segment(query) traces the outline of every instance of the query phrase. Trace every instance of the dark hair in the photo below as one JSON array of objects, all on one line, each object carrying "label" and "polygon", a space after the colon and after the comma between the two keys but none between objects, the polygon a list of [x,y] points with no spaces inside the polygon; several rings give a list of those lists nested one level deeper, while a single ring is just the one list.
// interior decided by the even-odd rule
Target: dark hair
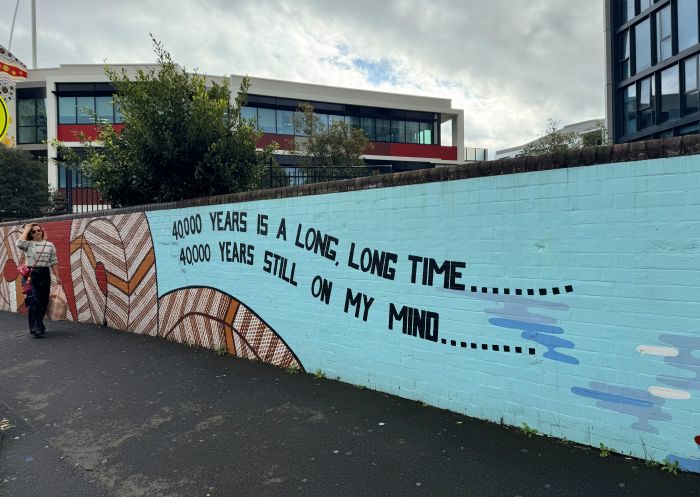
[{"label": "dark hair", "polygon": [[41,229],[42,233],[42,241],[43,241],[47,240],[47,236],[46,232],[43,228],[42,226],[37,223],[31,223],[31,228],[23,238],[25,241],[33,239],[32,234],[34,227],[38,227]]}]

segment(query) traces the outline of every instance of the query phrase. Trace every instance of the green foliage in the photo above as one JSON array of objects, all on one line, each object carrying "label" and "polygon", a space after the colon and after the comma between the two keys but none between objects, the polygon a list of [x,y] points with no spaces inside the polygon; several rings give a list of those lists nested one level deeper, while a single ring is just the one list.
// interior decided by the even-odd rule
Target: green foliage
[{"label": "green foliage", "polygon": [[678,461],[675,461],[671,462],[667,459],[664,459],[664,460],[661,465],[661,470],[675,475],[678,475],[679,465]]},{"label": "green foliage", "polygon": [[580,136],[573,132],[566,132],[561,130],[559,121],[551,118],[547,120],[547,124],[542,137],[526,145],[518,155],[521,156],[535,156],[550,153],[561,153],[571,149],[577,149],[585,147],[602,145],[607,143],[607,130],[603,121],[598,121],[593,130],[584,133]]},{"label": "green foliage", "polygon": [[317,369],[313,374],[316,379],[322,379],[326,378],[326,376],[324,372],[320,369]]},{"label": "green foliage", "polygon": [[301,371],[300,367],[296,364],[292,364],[292,365],[286,368],[285,371],[289,374],[297,374],[301,372]]},{"label": "green foliage", "polygon": [[256,152],[256,143],[260,135],[240,116],[240,108],[246,101],[250,80],[243,78],[237,97],[232,102],[227,80],[222,83],[209,81],[203,76],[189,73],[175,63],[160,42],[153,39],[158,68],[140,69],[132,77],[123,69],[119,71],[106,66],[105,71],[117,92],[115,99],[123,116],[124,129],[118,134],[109,123],[99,123],[98,147],[81,137],[88,154],[84,157],[71,157],[79,162],[84,174],[113,206],[123,206],[229,193],[256,188],[264,164],[272,149]]},{"label": "green foliage", "polygon": [[610,456],[611,450],[611,449],[604,444],[600,442],[600,449],[599,456],[602,458],[606,458]]},{"label": "green foliage", "polygon": [[327,128],[315,113],[312,105],[308,103],[301,103],[294,119],[295,130],[299,130],[306,136],[295,138],[294,143],[294,152],[300,156],[300,166],[312,169],[322,168],[327,177],[351,177],[370,174],[370,170],[366,166],[362,157],[363,153],[372,148],[372,144],[362,129],[354,128],[345,121],[332,121]]},{"label": "green foliage", "polygon": [[222,346],[217,349],[216,350],[216,354],[220,357],[224,356],[227,354],[227,350],[225,346]]},{"label": "green foliage", "polygon": [[23,219],[39,217],[48,214],[50,206],[50,193],[48,188],[47,163],[33,158],[30,153],[14,148],[10,148],[0,143],[0,219]]},{"label": "green foliage", "polygon": [[526,436],[530,438],[533,436],[538,434],[538,430],[535,429],[531,427],[525,422],[524,423],[523,421],[521,430]]}]

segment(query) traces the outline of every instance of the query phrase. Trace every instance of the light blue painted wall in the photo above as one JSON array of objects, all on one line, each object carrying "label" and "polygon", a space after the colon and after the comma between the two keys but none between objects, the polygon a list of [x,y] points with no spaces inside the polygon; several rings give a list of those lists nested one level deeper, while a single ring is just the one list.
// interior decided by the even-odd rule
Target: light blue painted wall
[{"label": "light blue painted wall", "polygon": [[[685,469],[700,471],[700,448],[694,440],[700,430],[700,155],[676,158],[538,172],[343,193],[147,213],[156,252],[159,295],[187,286],[211,286],[226,292],[250,307],[284,339],[308,371],[323,370],[325,375],[473,416],[518,426],[525,422],[543,433],[595,446],[601,443],[634,456],[678,460]],[[446,290],[438,283],[431,287],[412,284],[409,254],[467,263],[459,282],[466,284],[466,291]],[[388,330],[389,302],[438,312],[441,344]],[[391,281],[347,267],[350,243],[397,253],[396,278]],[[337,263],[293,245],[299,224],[338,237]],[[278,253],[296,264],[296,287],[262,271],[264,250]],[[209,213],[218,210],[247,212],[247,232],[213,232]],[[220,262],[220,241],[244,242],[255,246],[254,266]],[[342,310],[347,287],[375,299],[365,322]],[[173,222],[198,213],[203,221],[203,232],[178,241],[172,236]],[[186,265],[179,262],[181,248],[194,244],[210,244],[212,262]],[[334,283],[329,306],[311,296],[311,281],[317,274]],[[269,236],[256,235],[256,215],[269,215]],[[282,217],[287,221],[287,241],[275,237]],[[535,296],[515,296],[515,289],[535,289]],[[499,345],[499,351],[482,350],[480,344]],[[524,347],[525,354],[514,353],[515,346]]]}]

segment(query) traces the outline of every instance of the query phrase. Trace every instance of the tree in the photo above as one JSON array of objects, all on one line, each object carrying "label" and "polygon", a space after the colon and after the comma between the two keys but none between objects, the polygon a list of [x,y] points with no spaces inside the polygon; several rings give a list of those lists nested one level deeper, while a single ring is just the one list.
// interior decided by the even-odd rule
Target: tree
[{"label": "tree", "polygon": [[598,121],[593,129],[579,135],[572,131],[564,131],[560,129],[560,124],[557,120],[550,118],[547,122],[546,128],[543,137],[536,140],[526,145],[518,155],[521,156],[534,156],[549,153],[557,153],[564,152],[570,149],[574,149],[605,144],[607,141],[607,131],[603,121]]},{"label": "tree", "polygon": [[241,118],[240,109],[247,99],[249,80],[244,77],[236,98],[232,101],[228,83],[207,82],[204,76],[189,73],[175,63],[159,41],[153,39],[158,69],[138,70],[133,80],[124,69],[118,71],[106,66],[105,71],[116,91],[115,100],[123,117],[124,129],[119,133],[108,123],[97,122],[99,130],[96,144],[81,136],[86,152],[82,158],[64,149],[68,159],[79,163],[84,175],[113,206],[123,206],[229,193],[256,188],[263,167],[272,150],[256,151],[256,143],[260,136],[249,123]]},{"label": "tree", "polygon": [[47,167],[46,162],[36,159],[27,152],[0,144],[0,194],[0,220],[16,218],[23,219],[43,216],[47,214],[50,206],[50,193],[48,188]]},{"label": "tree", "polygon": [[294,152],[300,156],[300,165],[310,172],[319,173],[327,177],[342,177],[363,175],[369,172],[362,156],[368,150],[372,149],[372,144],[362,129],[354,128],[343,120],[333,120],[327,127],[314,112],[314,107],[308,103],[301,103],[295,118],[295,129],[301,131],[304,136],[294,139]]}]

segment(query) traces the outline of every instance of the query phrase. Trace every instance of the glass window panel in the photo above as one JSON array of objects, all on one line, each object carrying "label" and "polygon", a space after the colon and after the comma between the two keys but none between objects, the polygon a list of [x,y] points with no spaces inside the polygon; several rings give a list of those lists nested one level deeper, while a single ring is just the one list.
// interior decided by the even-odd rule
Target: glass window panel
[{"label": "glass window panel", "polygon": [[650,7],[652,3],[652,0],[641,0],[639,1],[640,7],[639,13],[640,11],[640,13]]},{"label": "glass window panel", "polygon": [[258,108],[258,129],[265,133],[276,133],[276,128],[275,109]]},{"label": "glass window panel", "polygon": [[338,122],[345,122],[345,116],[335,115],[330,114],[332,115],[328,115],[329,125],[330,127],[333,123]]},{"label": "glass window panel", "polygon": [[660,10],[657,14],[657,57],[658,61],[662,61],[668,58],[672,55],[671,9],[670,5]]},{"label": "glass window panel", "polygon": [[327,114],[323,114],[315,113],[315,114],[317,121],[320,125],[321,130],[327,130],[328,128],[328,116]]},{"label": "glass window panel", "polygon": [[58,102],[59,124],[76,124],[76,97],[59,97]]},{"label": "glass window panel", "polygon": [[111,96],[96,96],[96,110],[97,116],[100,121],[106,121],[111,123],[114,121],[113,110],[113,104]]},{"label": "glass window panel", "polygon": [[20,99],[17,106],[18,118],[18,126],[32,126],[36,124],[36,105],[34,99]]},{"label": "glass window panel", "polygon": [[33,126],[28,126],[26,127],[19,127],[18,140],[19,144],[32,143],[37,143],[36,136],[36,128]]},{"label": "glass window panel", "polygon": [[36,104],[36,124],[40,126],[46,126],[47,122],[46,117],[46,98],[39,98],[35,100]]},{"label": "glass window panel", "polygon": [[118,100],[114,99],[114,122],[117,123],[123,123],[123,116],[120,110],[120,106]]},{"label": "glass window panel", "polygon": [[636,93],[636,87],[634,83],[623,90],[623,105],[624,109],[623,126],[624,134],[635,133],[637,130],[636,122],[637,124]]},{"label": "glass window panel", "polygon": [[685,83],[685,91],[687,92],[698,89],[697,72],[697,57],[692,57],[684,61]]},{"label": "glass window panel", "polygon": [[685,114],[687,115],[696,112],[700,110],[699,105],[699,94],[697,90],[685,94]]},{"label": "glass window panel", "polygon": [[640,82],[639,107],[640,113],[638,126],[640,130],[646,128],[655,124],[654,106],[655,86],[653,83],[653,77],[648,77]]},{"label": "glass window panel", "polygon": [[361,126],[367,136],[371,140],[377,140],[376,129],[376,121],[374,118],[370,118],[362,117],[361,120]]},{"label": "glass window panel", "polygon": [[406,143],[419,143],[419,137],[420,127],[418,122],[411,121],[407,121],[405,125],[406,127]]},{"label": "glass window panel", "polygon": [[94,96],[77,96],[76,100],[78,112],[77,121],[78,124],[88,124],[93,123],[93,114],[95,111],[95,100]]},{"label": "glass window panel", "polygon": [[45,126],[40,126],[36,128],[37,137],[36,135],[37,141],[37,143],[40,143],[47,139],[47,127]]},{"label": "glass window panel", "polygon": [[678,49],[681,51],[697,43],[698,43],[698,4],[697,0],[678,0]]},{"label": "glass window panel", "polygon": [[401,121],[391,120],[391,142],[403,143],[406,141],[405,130],[405,121]]},{"label": "glass window panel", "polygon": [[690,124],[682,127],[680,128],[679,129],[678,135],[681,136],[692,134],[695,134],[700,132],[700,124],[698,123],[693,123],[695,124]]},{"label": "glass window panel", "polygon": [[287,135],[295,135],[294,111],[288,110],[283,110],[279,109],[276,111],[277,117],[277,133]]},{"label": "glass window panel", "polygon": [[630,46],[629,31],[626,31],[621,34],[619,39],[620,55],[619,59],[620,65],[620,74],[622,80],[627,79],[630,75]]},{"label": "glass window panel", "polygon": [[650,22],[648,18],[635,26],[635,36],[636,40],[635,44],[636,64],[636,73],[651,66],[651,43]]},{"label": "glass window panel", "polygon": [[661,72],[661,98],[660,121],[663,122],[680,117],[680,105],[679,82],[678,66],[675,65]]},{"label": "glass window panel", "polygon": [[432,144],[432,124],[430,123],[420,122],[420,133],[419,142],[422,144]]},{"label": "glass window panel", "polygon": [[253,127],[257,127],[257,107],[243,106],[241,108],[241,118],[251,123]]},{"label": "glass window panel", "polygon": [[345,118],[345,122],[349,124],[352,128],[357,129],[362,129],[363,127],[361,118],[356,116],[346,116]]},{"label": "glass window panel", "polygon": [[376,141],[383,141],[387,142],[391,141],[391,121],[386,119],[376,119]]},{"label": "glass window panel", "polygon": [[635,0],[621,0],[620,4],[621,6],[621,23],[623,24],[634,17],[635,14],[634,9],[635,5]]}]

